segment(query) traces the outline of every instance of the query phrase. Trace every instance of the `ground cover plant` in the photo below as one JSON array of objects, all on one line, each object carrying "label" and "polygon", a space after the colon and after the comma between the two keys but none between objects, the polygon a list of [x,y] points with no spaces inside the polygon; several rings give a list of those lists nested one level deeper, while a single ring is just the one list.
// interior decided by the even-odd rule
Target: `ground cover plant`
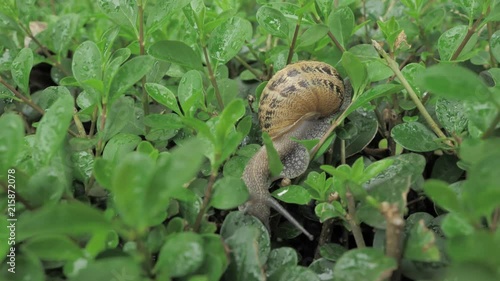
[{"label": "ground cover plant", "polygon": [[[105,280],[124,281],[147,280],[337,280],[454,280],[500,280],[500,183],[497,177],[500,165],[500,8],[499,1],[447,0],[325,0],[271,1],[131,0],[65,1],[5,0],[0,3],[0,181],[0,280]],[[273,194],[316,238],[311,241],[278,215],[271,217],[271,235],[260,221],[237,210],[249,197],[241,176],[246,163],[263,143],[256,117],[261,90],[276,71],[298,60],[317,60],[333,65],[352,85],[352,103],[332,124],[333,134],[304,144],[311,149],[321,147],[304,175],[287,183],[274,183]],[[280,162],[271,155],[269,168],[279,170]]]}]

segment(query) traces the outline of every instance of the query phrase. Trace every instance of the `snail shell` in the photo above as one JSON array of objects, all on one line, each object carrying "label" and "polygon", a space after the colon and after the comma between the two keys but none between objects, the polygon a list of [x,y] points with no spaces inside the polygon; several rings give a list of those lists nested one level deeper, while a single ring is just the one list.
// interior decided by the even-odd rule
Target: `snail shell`
[{"label": "snail shell", "polygon": [[[350,97],[346,95],[343,81],[336,69],[326,63],[313,61],[302,61],[288,66],[277,72],[268,83],[262,93],[259,105],[259,120],[262,131],[268,132],[279,155],[284,167],[279,178],[294,178],[304,173],[308,166],[310,155],[306,148],[291,139],[292,138],[303,140],[320,138],[327,130],[334,115],[345,107]],[[258,218],[269,228],[269,221],[270,207],[274,208],[284,216],[312,240],[312,236],[271,196],[268,190],[273,179],[269,177],[267,152],[264,146],[249,161],[243,173],[243,179],[249,189],[250,199],[241,209]]]}]

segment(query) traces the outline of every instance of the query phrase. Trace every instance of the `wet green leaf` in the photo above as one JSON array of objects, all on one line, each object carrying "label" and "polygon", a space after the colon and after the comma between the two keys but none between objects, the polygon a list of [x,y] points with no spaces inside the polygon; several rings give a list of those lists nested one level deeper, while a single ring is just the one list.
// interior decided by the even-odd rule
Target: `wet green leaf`
[{"label": "wet green leaf", "polygon": [[283,169],[283,165],[280,159],[280,157],[278,153],[274,147],[273,143],[270,137],[267,132],[263,132],[262,136],[264,145],[265,145],[267,156],[268,154],[269,169],[273,177],[276,176],[280,175],[280,174]]},{"label": "wet green leaf", "polygon": [[352,11],[349,7],[343,7],[334,11],[329,15],[328,20],[328,25],[331,31],[335,37],[344,48],[346,47],[350,38],[352,34],[355,22],[354,21],[354,15]]},{"label": "wet green leaf", "polygon": [[301,186],[297,185],[292,185],[288,186],[282,187],[276,190],[272,193],[273,196],[281,201],[288,203],[292,203],[302,205],[306,204],[312,199],[309,193],[306,189]]},{"label": "wet green leaf", "polygon": [[337,261],[347,250],[346,248],[338,244],[332,243],[328,243],[326,244],[321,246],[320,248],[320,252],[321,256],[330,261]]},{"label": "wet green leaf", "polygon": [[237,177],[230,177],[226,176],[216,181],[213,188],[214,188],[213,194],[210,202],[211,206],[212,206],[218,209],[231,209],[243,204],[247,201],[248,197],[248,191],[246,186],[242,179]]},{"label": "wet green leaf", "polygon": [[439,121],[441,125],[445,128],[447,132],[454,134],[459,135],[466,129],[467,123],[467,118],[465,113],[464,102],[457,100],[451,100],[440,98],[436,103],[436,114]]},{"label": "wet green leaf", "polygon": [[232,17],[227,22],[223,23],[214,29],[208,42],[208,47],[209,53],[212,58],[217,60],[221,63],[225,63],[238,54],[238,53],[243,46],[246,40],[250,40],[252,36],[252,26],[248,20],[237,17]]},{"label": "wet green leaf", "polygon": [[500,61],[500,30],[492,34],[489,42],[491,50],[491,52],[497,61]]},{"label": "wet green leaf", "polygon": [[167,22],[170,20],[172,15],[179,11],[191,2],[188,0],[184,0],[180,1],[176,0],[165,0],[156,2],[154,6],[149,6],[153,8],[147,10],[147,17],[146,24],[147,28],[147,33],[151,34],[151,33],[160,28]]},{"label": "wet green leaf", "polygon": [[197,270],[202,265],[204,257],[203,240],[200,235],[192,232],[183,232],[170,235],[160,250],[158,261],[155,266],[154,270],[162,279],[166,279],[170,277],[177,277],[184,276]]},{"label": "wet green leaf", "polygon": [[280,11],[270,7],[266,6],[261,6],[257,12],[256,17],[259,24],[261,26],[268,32],[272,35],[285,39],[289,38],[288,37],[289,31],[288,23],[284,15]]},{"label": "wet green leaf", "polygon": [[309,269],[310,269],[317,274],[318,278],[322,281],[334,281],[334,276],[333,271],[334,263],[328,260],[323,258],[319,258],[314,261],[309,265]]},{"label": "wet green leaf", "polygon": [[391,135],[397,143],[407,149],[412,151],[419,152],[432,151],[440,148],[440,145],[434,133],[424,125],[418,122],[411,122],[397,125],[391,130]]},{"label": "wet green leaf", "polygon": [[184,74],[179,84],[178,95],[179,102],[181,106],[185,116],[193,117],[197,109],[204,103],[203,86],[202,78],[199,72],[192,70]]},{"label": "wet green leaf", "polygon": [[46,164],[50,162],[51,158],[55,155],[58,150],[62,149],[64,140],[66,139],[67,131],[73,115],[73,99],[66,87],[56,87],[57,91],[59,91],[60,95],[56,102],[50,107],[42,118],[38,126],[35,138],[36,138],[36,146],[33,152],[33,159],[38,164]]},{"label": "wet green leaf", "polygon": [[30,94],[29,83],[29,79],[31,70],[33,66],[33,53],[31,49],[27,48],[23,48],[17,55],[12,62],[11,67],[11,72],[12,78],[25,96]]},{"label": "wet green leaf", "polygon": [[119,68],[110,85],[109,98],[111,102],[117,99],[121,96],[131,87],[145,75],[148,73],[152,66],[154,60],[152,57],[145,55],[147,56],[137,56],[126,62]]},{"label": "wet green leaf", "polygon": [[136,0],[98,0],[98,4],[106,16],[110,17],[113,21],[126,28],[136,29],[137,19],[137,11],[138,9]]},{"label": "wet green leaf", "polygon": [[318,204],[315,208],[315,214],[319,217],[320,221],[320,222],[324,222],[328,219],[337,217],[344,218],[346,214],[346,212],[342,206],[338,201],[334,201],[330,203],[322,203]]},{"label": "wet green leaf", "polygon": [[78,26],[79,16],[76,14],[66,14],[61,16],[57,22],[53,26],[49,27],[51,34],[51,41],[54,47],[54,51],[58,54],[62,56],[66,55],[65,53],[72,42],[72,40],[75,35]]},{"label": "wet green leaf", "polygon": [[356,96],[362,93],[369,82],[367,78],[368,76],[365,65],[353,54],[347,51],[343,53],[342,59],[342,63],[351,81],[353,89],[353,95]]},{"label": "wet green leaf", "polygon": [[7,174],[4,172],[11,168],[15,165],[17,159],[22,151],[23,147],[24,130],[24,126],[22,118],[18,115],[13,113],[9,113],[7,114],[2,114],[0,117],[0,126],[3,130],[0,130],[0,170],[3,173],[0,178],[7,178]]},{"label": "wet green leaf", "polygon": [[[453,27],[442,34],[439,39],[437,44],[440,57],[442,61],[450,61],[453,55],[456,51],[464,39],[466,35],[468,28],[466,25],[459,25]],[[461,52],[457,59],[460,60],[460,58],[465,56],[473,48],[477,41],[478,36],[475,33],[469,40]]]},{"label": "wet green leaf", "polygon": [[[140,280],[141,276],[141,269],[138,263],[132,258],[128,256],[113,256],[95,260],[77,260],[69,267],[73,267],[73,272],[68,275],[72,276],[68,279],[72,281],[99,280],[113,280],[118,278],[124,280],[130,279],[135,280]],[[80,262],[85,265],[81,267]]]},{"label": "wet green leaf", "polygon": [[297,48],[305,47],[314,44],[318,41],[324,37],[325,37],[329,30],[328,26],[322,24],[318,24],[313,26],[308,29],[298,38],[299,42]]},{"label": "wet green leaf", "polygon": [[195,53],[190,46],[186,45],[186,43],[180,41],[165,40],[154,43],[148,50],[148,54],[149,54],[157,59],[172,63],[177,64],[184,67],[189,70],[193,69],[200,70],[202,69],[202,64],[201,60],[200,55]]},{"label": "wet green leaf", "polygon": [[84,253],[77,243],[66,236],[60,235],[49,235],[45,236],[37,236],[30,239],[26,241],[23,245],[23,249],[26,249],[33,253],[42,260],[49,261],[72,261],[82,257]]},{"label": "wet green leaf", "polygon": [[295,266],[298,261],[297,253],[293,248],[285,247],[274,249],[269,253],[269,257],[266,265],[267,267],[266,273],[270,276],[276,271],[283,267],[291,266]]},{"label": "wet green leaf", "polygon": [[164,86],[160,84],[154,83],[146,83],[145,88],[149,95],[156,101],[170,109],[176,113],[180,116],[182,116],[182,114],[178,105],[177,100],[175,96],[169,89]]},{"label": "wet green leaf", "polygon": [[110,230],[111,225],[101,212],[94,208],[76,201],[72,201],[64,204],[51,205],[47,205],[35,211],[26,212],[19,218],[17,226],[17,233],[16,240],[21,241],[25,240],[26,238],[44,235],[66,234],[71,235],[85,235],[96,232]]},{"label": "wet green leaf", "polygon": [[289,266],[285,267],[282,267],[276,271],[269,277],[268,281],[298,281],[305,280],[318,281],[320,280],[314,272],[307,268],[299,266]]},{"label": "wet green leaf", "polygon": [[395,260],[384,255],[380,250],[372,248],[366,248],[362,249],[356,249],[346,252],[337,262],[334,267],[334,275],[336,279],[347,281],[360,281],[358,280],[373,281],[382,280],[391,276],[393,269],[394,271],[397,267]]},{"label": "wet green leaf", "polygon": [[73,74],[76,80],[81,84],[82,84],[88,80],[94,79],[101,80],[102,78],[102,61],[100,52],[97,45],[91,41],[85,41],[77,47],[73,56],[72,64],[72,68]]}]

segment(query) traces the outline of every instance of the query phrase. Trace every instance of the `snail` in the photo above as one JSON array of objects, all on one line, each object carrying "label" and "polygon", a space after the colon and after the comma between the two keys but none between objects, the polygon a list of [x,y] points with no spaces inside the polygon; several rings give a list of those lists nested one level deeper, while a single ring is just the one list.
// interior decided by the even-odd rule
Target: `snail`
[{"label": "snail", "polygon": [[329,128],[331,121],[336,114],[345,109],[350,99],[350,93],[346,93],[343,81],[336,69],[326,63],[314,61],[303,61],[286,66],[274,75],[263,90],[259,104],[259,122],[263,132],[268,132],[283,165],[283,170],[278,178],[270,178],[267,152],[264,146],[250,159],[244,170],[242,178],[248,188],[250,195],[249,200],[239,208],[246,213],[257,217],[269,229],[270,207],[276,210],[312,240],[313,236],[298,223],[270,194],[268,189],[273,181],[280,178],[287,178],[291,179],[299,176],[305,172],[308,166],[310,157],[309,150],[291,138],[302,140],[321,138]]}]

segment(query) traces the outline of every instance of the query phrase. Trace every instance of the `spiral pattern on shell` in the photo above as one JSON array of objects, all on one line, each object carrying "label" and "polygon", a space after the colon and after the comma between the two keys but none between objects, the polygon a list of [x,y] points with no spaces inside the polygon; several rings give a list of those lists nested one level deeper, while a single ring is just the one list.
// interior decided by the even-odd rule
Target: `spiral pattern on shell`
[{"label": "spiral pattern on shell", "polygon": [[344,100],[344,84],[342,79],[336,69],[326,63],[314,61],[301,61],[287,66],[276,73],[268,83],[262,93],[259,105],[259,120],[262,130],[268,133],[274,139],[289,131],[302,120],[328,117],[338,111]]}]

